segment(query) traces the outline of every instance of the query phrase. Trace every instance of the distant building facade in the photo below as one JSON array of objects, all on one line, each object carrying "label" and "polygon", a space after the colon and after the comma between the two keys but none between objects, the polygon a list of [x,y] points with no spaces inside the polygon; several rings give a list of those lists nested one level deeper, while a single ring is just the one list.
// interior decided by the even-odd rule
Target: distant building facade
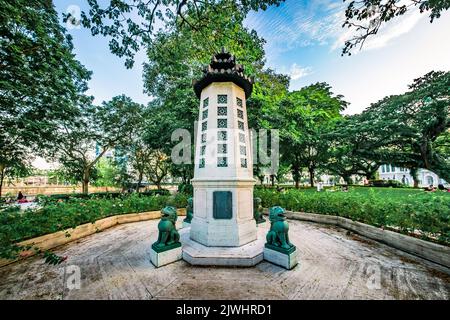
[{"label": "distant building facade", "polygon": [[[395,180],[407,185],[412,186],[414,185],[413,177],[411,175],[409,169],[397,167],[389,164],[382,164],[378,170],[379,175],[380,179],[387,180]],[[429,186],[431,185],[436,186],[439,184],[447,184],[447,182],[439,177],[438,175],[433,172],[426,169],[419,169],[417,174],[417,178],[419,182],[419,187]]]}]

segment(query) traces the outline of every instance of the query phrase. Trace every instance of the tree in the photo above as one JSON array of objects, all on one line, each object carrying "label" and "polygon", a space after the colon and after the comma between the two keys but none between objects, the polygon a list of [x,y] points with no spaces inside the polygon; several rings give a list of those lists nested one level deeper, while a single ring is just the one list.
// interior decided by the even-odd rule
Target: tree
[{"label": "tree", "polygon": [[140,125],[142,121],[140,112],[142,107],[140,104],[135,103],[128,97],[123,95],[114,97],[109,102],[105,102],[100,106],[92,106],[81,113],[77,120],[65,124],[60,128],[58,137],[55,141],[50,156],[59,161],[71,176],[82,183],[82,189],[83,193],[88,193],[88,186],[93,177],[92,173],[97,163],[107,151],[126,145],[135,127]]},{"label": "tree", "polygon": [[110,187],[115,187],[120,185],[119,176],[120,178],[120,168],[114,160],[110,158],[100,158],[96,165],[96,168],[98,177],[95,179],[94,184],[95,186]]},{"label": "tree", "polygon": [[[278,76],[272,71],[263,69],[264,59],[263,40],[259,38],[255,31],[250,31],[243,26],[244,14],[238,11],[236,6],[226,12],[212,8],[205,9],[209,15],[210,23],[205,22],[201,30],[192,29],[188,27],[179,30],[175,27],[169,33],[161,32],[156,34],[151,47],[147,50],[148,60],[144,67],[144,84],[146,92],[155,98],[150,104],[151,116],[147,126],[145,142],[154,150],[160,150],[169,155],[174,144],[171,140],[172,133],[177,129],[186,129],[194,136],[194,125],[198,118],[198,106],[199,102],[192,88],[192,81],[203,76],[202,70],[210,61],[212,55],[223,47],[234,54],[237,60],[245,66],[247,74],[263,79]],[[194,171],[192,164],[172,164],[170,171],[174,175],[182,178],[185,183],[190,181]],[[257,112],[258,108],[249,108],[249,113]],[[276,82],[267,80],[268,86]],[[187,17],[196,12],[187,12]],[[259,90],[255,85],[255,92]]]},{"label": "tree", "polygon": [[363,175],[369,180],[374,179],[379,166],[378,162],[364,156],[364,151],[369,151],[372,146],[371,141],[370,133],[361,126],[359,115],[345,116],[333,126],[328,129],[327,138],[330,142],[330,157],[326,166],[327,170],[334,174],[341,176],[348,185],[352,175]]},{"label": "tree", "polygon": [[156,150],[151,153],[150,161],[145,168],[145,175],[150,181],[156,185],[158,189],[161,189],[161,183],[164,178],[168,175],[170,167],[169,157],[166,154],[159,150]]},{"label": "tree", "polygon": [[[268,6],[273,5],[277,6],[285,0],[118,0],[112,1],[105,7],[100,6],[97,0],[87,0],[90,7],[89,12],[82,12],[81,24],[91,30],[92,35],[100,35],[111,38],[109,44],[111,52],[119,56],[126,58],[125,65],[130,68],[133,66],[135,53],[142,47],[151,48],[156,34],[160,31],[164,33],[169,31],[182,32],[188,31],[208,36],[207,30],[217,22],[216,15],[229,15],[232,21],[234,14],[245,17],[250,10],[266,10]],[[223,30],[217,28],[214,36],[218,38],[228,38],[227,32],[230,28]],[[67,14],[66,19],[73,18]]]},{"label": "tree", "polygon": [[147,169],[146,169],[150,162],[152,154],[152,150],[138,137],[133,140],[133,143],[129,147],[129,163],[133,173],[137,178],[137,182],[136,189],[138,193],[142,182]]},{"label": "tree", "polygon": [[421,13],[425,12],[430,13],[429,17],[431,22],[440,17],[442,12],[450,8],[450,0],[362,0],[351,0],[345,12],[346,21],[344,22],[343,27],[353,28],[359,33],[352,38],[346,41],[343,49],[342,54],[351,54],[351,50],[358,45],[362,47],[367,38],[376,34],[384,23],[402,15],[416,7],[418,7]]},{"label": "tree", "polygon": [[284,98],[280,102],[278,110],[272,116],[274,122],[280,129],[280,145],[281,159],[284,164],[290,165],[293,178],[298,189],[302,170],[305,167],[309,174],[310,185],[314,187],[314,180],[315,170],[326,162],[328,156],[329,142],[325,139],[326,135],[326,128],[341,117],[340,112],[343,111],[347,104],[341,95],[334,96],[329,85],[325,83],[317,83],[312,85],[305,87],[297,91],[291,92]]},{"label": "tree", "polygon": [[357,130],[366,136],[365,147],[358,151],[365,158],[374,160],[380,163],[389,163],[415,171],[419,168],[427,168],[446,180],[450,181],[450,158],[447,146],[448,142],[447,138],[450,125],[449,103],[450,99],[450,72],[437,72],[433,71],[417,79],[409,86],[411,90],[401,95],[389,96],[372,105],[359,116],[359,124]]},{"label": "tree", "polygon": [[61,122],[72,119],[76,110],[75,105],[83,105],[89,98],[83,95],[87,88],[87,81],[90,77],[90,72],[75,59],[71,38],[59,23],[57,14],[51,1],[39,0],[28,1],[22,0],[15,1],[0,1],[0,78],[0,164],[3,174],[11,173],[23,168],[31,151],[39,151],[51,144],[57,128]]}]

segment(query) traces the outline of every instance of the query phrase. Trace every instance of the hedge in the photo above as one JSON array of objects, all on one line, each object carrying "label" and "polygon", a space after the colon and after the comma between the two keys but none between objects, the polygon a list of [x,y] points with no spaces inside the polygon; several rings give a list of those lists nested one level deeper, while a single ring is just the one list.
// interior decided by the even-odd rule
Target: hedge
[{"label": "hedge", "polygon": [[271,190],[255,189],[255,197],[261,197],[264,208],[278,205],[290,211],[313,213],[339,216],[379,227],[385,227],[395,231],[411,235],[418,236],[423,239],[450,245],[450,197],[432,193],[418,192],[401,197],[397,196],[390,198],[383,194],[371,191],[365,193],[351,192],[307,192],[299,190],[289,190],[282,192]]},{"label": "hedge", "polygon": [[29,209],[22,211],[13,208],[0,212],[0,258],[15,258],[21,249],[15,244],[21,241],[47,234],[63,230],[111,216],[123,214],[159,210],[167,205],[171,205],[180,208],[186,207],[187,203],[186,195],[178,194],[174,196],[156,196],[148,197],[133,193],[127,196],[115,198],[98,198],[86,199],[72,198],[66,201],[48,203],[39,209]]}]

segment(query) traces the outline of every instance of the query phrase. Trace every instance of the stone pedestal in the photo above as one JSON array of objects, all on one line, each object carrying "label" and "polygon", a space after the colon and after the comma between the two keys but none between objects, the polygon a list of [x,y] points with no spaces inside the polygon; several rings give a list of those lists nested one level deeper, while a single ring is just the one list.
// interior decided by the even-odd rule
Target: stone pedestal
[{"label": "stone pedestal", "polygon": [[250,267],[260,263],[263,259],[263,251],[265,240],[265,229],[258,229],[258,239],[247,244],[237,247],[211,247],[203,245],[191,239],[189,235],[189,228],[184,229],[180,230],[180,240],[183,245],[183,260],[193,265],[212,266]]},{"label": "stone pedestal", "polygon": [[298,259],[296,247],[292,252],[288,253],[284,253],[277,250],[275,250],[271,249],[266,246],[265,248],[264,246],[264,260],[280,266],[284,268],[289,270],[294,268],[298,263]]},{"label": "stone pedestal", "polygon": [[191,223],[190,223],[183,221],[182,224],[182,228],[187,228],[191,226]]},{"label": "stone pedestal", "polygon": [[159,267],[175,262],[182,259],[182,248],[183,247],[179,246],[178,247],[168,250],[160,252],[155,251],[152,247],[150,250],[150,259],[153,265],[158,268]]}]

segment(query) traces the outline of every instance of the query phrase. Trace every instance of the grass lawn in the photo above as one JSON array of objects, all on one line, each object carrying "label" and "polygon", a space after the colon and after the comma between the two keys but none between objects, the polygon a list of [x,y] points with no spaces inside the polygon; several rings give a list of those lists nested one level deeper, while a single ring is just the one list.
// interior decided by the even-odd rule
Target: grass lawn
[{"label": "grass lawn", "polygon": [[[450,192],[444,192],[439,190],[435,192],[426,192],[422,189],[412,188],[401,188],[379,187],[350,187],[348,192],[351,193],[364,195],[365,194],[367,195],[371,193],[381,197],[387,197],[390,199],[402,200],[406,197],[412,197],[426,195],[430,195],[442,197],[446,197],[450,202]],[[309,192],[317,192],[316,188],[307,188],[302,191]]]}]

